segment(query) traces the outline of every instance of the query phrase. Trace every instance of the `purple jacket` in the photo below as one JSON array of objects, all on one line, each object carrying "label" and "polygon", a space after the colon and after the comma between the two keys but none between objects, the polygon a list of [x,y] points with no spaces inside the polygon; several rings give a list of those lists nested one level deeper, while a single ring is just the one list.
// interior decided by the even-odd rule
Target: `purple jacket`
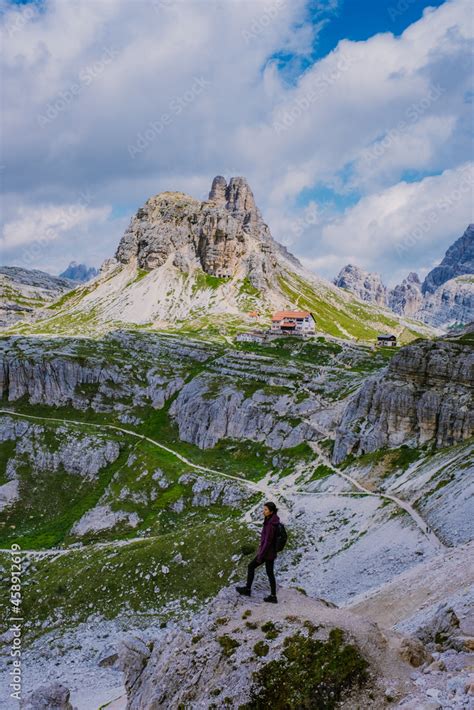
[{"label": "purple jacket", "polygon": [[275,560],[277,555],[276,550],[276,541],[278,526],[280,520],[277,514],[273,513],[272,515],[265,519],[262,527],[260,544],[257,553],[257,558],[260,562],[268,560]]}]

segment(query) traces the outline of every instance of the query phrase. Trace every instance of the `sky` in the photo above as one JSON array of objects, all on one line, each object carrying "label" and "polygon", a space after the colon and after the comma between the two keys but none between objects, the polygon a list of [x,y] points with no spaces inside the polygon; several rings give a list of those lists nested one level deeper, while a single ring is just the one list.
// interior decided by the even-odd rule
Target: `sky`
[{"label": "sky", "polygon": [[163,190],[179,190],[205,200],[214,175],[245,175],[274,237],[286,245],[310,269],[331,280],[347,262],[378,273],[392,286],[413,270],[424,276],[473,220],[473,102],[472,71],[473,3],[467,0],[428,3],[423,0],[9,0],[0,0],[1,64],[1,184],[0,263],[60,273],[72,259],[95,267],[112,255],[134,212],[151,196]]}]

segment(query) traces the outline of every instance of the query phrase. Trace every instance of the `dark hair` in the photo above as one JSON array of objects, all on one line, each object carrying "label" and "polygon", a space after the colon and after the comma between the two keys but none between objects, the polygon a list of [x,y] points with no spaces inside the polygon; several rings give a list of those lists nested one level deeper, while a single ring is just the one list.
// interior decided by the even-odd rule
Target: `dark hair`
[{"label": "dark hair", "polygon": [[275,504],[276,503],[270,502],[265,502],[263,507],[267,507],[272,513],[277,513],[278,509]]}]

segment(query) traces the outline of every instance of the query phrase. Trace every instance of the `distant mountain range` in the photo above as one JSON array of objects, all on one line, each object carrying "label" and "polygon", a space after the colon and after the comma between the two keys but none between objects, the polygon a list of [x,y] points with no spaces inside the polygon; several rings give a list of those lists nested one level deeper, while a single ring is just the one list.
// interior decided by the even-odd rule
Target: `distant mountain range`
[{"label": "distant mountain range", "polygon": [[474,225],[470,224],[460,238],[450,246],[440,264],[430,271],[422,283],[416,273],[411,272],[403,282],[390,290],[384,285],[379,274],[367,272],[357,266],[350,264],[344,267],[334,281],[336,285],[353,293],[364,301],[382,306],[386,305],[395,313],[420,320],[428,324],[445,329],[464,325],[474,321]]},{"label": "distant mountain range", "polygon": [[75,261],[71,261],[69,265],[59,276],[65,278],[70,279],[77,282],[85,282],[90,280],[96,276],[100,272],[94,267],[88,267],[82,263],[78,263]]}]

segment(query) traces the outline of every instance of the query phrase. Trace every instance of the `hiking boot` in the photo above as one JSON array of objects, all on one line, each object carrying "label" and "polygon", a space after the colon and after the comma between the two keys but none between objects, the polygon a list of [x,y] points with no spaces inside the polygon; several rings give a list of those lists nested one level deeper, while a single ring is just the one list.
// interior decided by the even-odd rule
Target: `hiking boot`
[{"label": "hiking boot", "polygon": [[271,603],[278,603],[277,597],[274,595],[270,595],[264,598],[265,603],[266,602]]},{"label": "hiking boot", "polygon": [[244,586],[237,586],[236,589],[237,592],[242,595],[251,597],[251,591],[248,587]]}]

